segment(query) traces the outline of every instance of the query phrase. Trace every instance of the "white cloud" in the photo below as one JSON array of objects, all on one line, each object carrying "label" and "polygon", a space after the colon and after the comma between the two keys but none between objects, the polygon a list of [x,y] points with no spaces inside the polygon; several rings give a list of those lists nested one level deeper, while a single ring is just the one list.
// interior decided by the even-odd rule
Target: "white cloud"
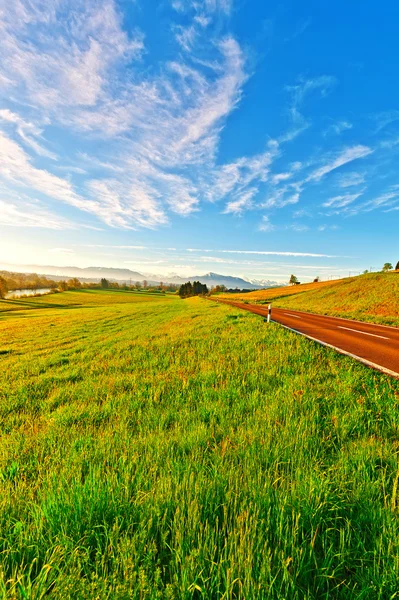
[{"label": "white cloud", "polygon": [[294,231],[299,232],[301,232],[299,233],[309,231],[310,227],[306,225],[301,223],[294,223],[288,227]]},{"label": "white cloud", "polygon": [[353,203],[358,198],[364,193],[364,189],[361,192],[353,194],[347,194],[336,196],[323,203],[323,207],[332,207],[341,208]]},{"label": "white cloud", "polygon": [[[43,3],[39,9],[26,0],[19,0],[16,4],[6,6],[2,28],[5,42],[0,51],[1,64],[13,82],[15,93],[29,99],[44,120],[49,118],[65,127],[116,141],[117,153],[109,163],[98,158],[86,161],[84,166],[111,170],[113,178],[95,179],[86,183],[89,199],[75,192],[70,183],[43,170],[36,169],[27,155],[8,140],[9,149],[18,155],[17,161],[22,169],[1,170],[13,182],[28,185],[53,198],[65,201],[82,210],[88,210],[108,224],[116,227],[155,226],[166,223],[168,210],[184,216],[198,210],[200,199],[211,200],[213,182],[224,177],[215,164],[220,135],[227,117],[238,105],[246,77],[244,55],[238,43],[230,36],[209,38],[208,30],[202,39],[193,38],[191,43],[198,42],[201,60],[196,62],[196,49],[190,48],[189,60],[172,61],[162,66],[159,73],[136,80],[128,77],[121,81],[118,75],[118,63],[129,65],[140,56],[143,46],[141,34],[129,38],[122,28],[122,22],[113,0],[91,2],[84,0],[72,5],[65,0],[58,0],[58,10]],[[267,152],[261,155],[240,159],[237,168],[240,174],[235,192],[245,194],[252,180],[264,178],[270,160]],[[230,4],[222,1],[207,1],[199,13],[194,5],[195,26],[204,30],[211,15],[228,11]],[[71,173],[86,174],[79,164],[60,168]],[[27,140],[25,135],[24,142],[43,155],[36,140]],[[205,47],[212,59],[203,64]],[[28,27],[32,43],[23,42]],[[57,18],[62,11],[62,22]]]},{"label": "white cloud", "polygon": [[399,201],[399,190],[392,189],[392,191],[387,192],[361,205],[360,209],[365,212],[369,212],[378,208],[385,207],[389,207],[395,204]]},{"label": "white cloud", "polygon": [[72,227],[70,223],[64,219],[51,213],[46,209],[37,203],[29,203],[25,202],[17,204],[9,199],[0,199],[0,224],[5,226],[31,228],[42,228],[56,230],[68,229]]},{"label": "white cloud", "polygon": [[65,254],[69,255],[74,254],[74,251],[72,249],[66,248],[53,248],[48,251],[50,252],[58,254]]},{"label": "white cloud", "polygon": [[356,172],[352,172],[340,176],[338,183],[338,187],[345,188],[360,185],[364,183],[366,179],[365,174]]},{"label": "white cloud", "polygon": [[341,256],[313,253],[294,252],[288,251],[268,251],[246,250],[219,250],[201,249],[187,248],[186,251],[191,252],[212,252],[232,254],[256,255],[267,256],[287,256],[300,257],[335,258],[345,258]]},{"label": "white cloud", "polygon": [[196,0],[172,0],[171,3],[172,7],[178,12],[194,11],[198,13],[202,16],[207,15],[211,15],[218,12],[229,14],[232,8],[232,0],[202,0],[200,3]]},{"label": "white cloud", "polygon": [[262,218],[261,224],[259,226],[259,230],[263,232],[270,232],[274,230],[275,228],[273,224],[270,221],[269,217],[265,215]]},{"label": "white cloud", "polygon": [[398,144],[399,146],[399,137],[395,137],[388,140],[385,140],[380,143],[380,145],[382,148],[386,148],[390,149],[396,147]]},{"label": "white cloud", "polygon": [[241,195],[240,195],[234,200],[228,202],[224,211],[226,213],[230,213],[238,215],[242,214],[244,211],[249,209],[253,207],[253,199],[258,192],[258,188],[250,188],[250,189]]},{"label": "white cloud", "polygon": [[[239,105],[248,76],[246,55],[232,35],[222,35],[224,19],[232,11],[232,2],[225,0],[174,0],[176,25],[171,29],[178,41],[175,58],[148,69],[148,65],[140,62],[145,49],[143,35],[137,30],[127,33],[116,0],[53,0],[17,0],[10,2],[0,1],[2,11],[0,59],[0,85],[8,86],[4,97],[14,99],[12,106],[21,105],[21,115],[10,109],[0,110],[0,120],[15,133],[14,137],[0,134],[0,175],[14,186],[23,186],[93,215],[110,226],[118,228],[157,227],[170,223],[170,215],[188,216],[199,210],[202,202],[223,201],[222,212],[239,215],[250,209],[279,208],[298,203],[305,183],[317,181],[338,167],[372,152],[367,146],[357,146],[344,150],[301,181],[295,181],[298,171],[309,168],[310,162],[296,161],[272,175],[271,164],[283,155],[283,143],[292,139],[311,123],[302,114],[303,106],[312,94],[326,96],[336,84],[335,78],[326,76],[303,79],[288,89],[292,96],[289,110],[293,126],[290,132],[266,144],[258,154],[236,158],[223,165],[219,152],[222,133],[229,117]],[[46,146],[45,134],[49,125],[65,128],[70,135],[79,137],[82,142],[73,164],[54,165],[57,173],[65,170],[66,178],[52,174],[53,168],[39,169],[27,150],[48,158],[57,158]],[[96,141],[95,157],[88,157],[86,142]],[[63,160],[73,163],[69,156]]]},{"label": "white cloud", "polygon": [[282,172],[284,173],[280,173],[273,175],[272,180],[273,184],[278,184],[291,178],[293,174],[290,172]]},{"label": "white cloud", "polygon": [[47,157],[53,160],[57,160],[57,156],[47,149],[40,145],[36,138],[41,136],[42,131],[37,126],[30,122],[25,121],[21,116],[7,109],[0,109],[0,121],[16,126],[16,131],[25,144],[32,148],[38,155]]},{"label": "white cloud", "polygon": [[79,209],[96,214],[100,207],[96,202],[86,200],[77,194],[69,182],[52,174],[45,170],[36,168],[32,165],[28,156],[18,144],[0,132],[0,176],[16,185],[22,185],[35,190],[44,194],[50,198],[56,199],[69,204]]},{"label": "white cloud", "polygon": [[[0,26],[0,33],[2,41],[0,48],[0,74],[11,82],[12,87],[30,98],[30,102],[51,112],[58,107],[62,107],[63,112],[81,106],[94,106],[102,100],[102,96],[109,84],[107,76],[111,68],[119,62],[140,57],[143,48],[142,35],[130,39],[121,27],[120,17],[112,0],[97,2],[82,0],[76,3],[60,0],[53,3],[41,2],[32,3],[27,0],[3,3],[2,19]],[[32,31],[37,32],[36,44],[25,41],[31,37]],[[111,85],[116,86],[117,82],[113,77]],[[59,14],[63,16],[62,20],[58,18]]]},{"label": "white cloud", "polygon": [[335,135],[339,135],[345,131],[348,130],[352,129],[353,125],[350,122],[343,120],[336,122],[332,124],[324,131],[324,135],[335,134]]},{"label": "white cloud", "polygon": [[349,200],[345,205],[344,199],[340,205],[340,203],[332,204],[330,208],[335,209],[331,214],[338,214],[342,213],[348,216],[354,216],[360,213],[367,213],[381,208],[388,209],[383,212],[391,211],[399,202],[399,186],[394,185],[390,187],[388,191],[371,200],[353,206]]},{"label": "white cloud", "polygon": [[317,228],[319,232],[321,232],[329,230],[334,231],[338,229],[339,229],[339,227],[335,225],[322,225]]},{"label": "white cloud", "polygon": [[325,175],[338,168],[357,159],[363,158],[373,153],[373,150],[366,146],[362,145],[359,145],[347,148],[334,157],[331,161],[327,162],[324,166],[320,167],[311,173],[306,179],[307,182],[312,181],[318,181],[324,177]]},{"label": "white cloud", "polygon": [[290,189],[285,187],[276,191],[272,196],[268,197],[266,201],[261,204],[262,208],[270,209],[273,208],[282,208],[288,205],[297,204],[300,198],[300,192],[290,193]]},{"label": "white cloud", "polygon": [[310,126],[311,121],[305,118],[301,111],[304,100],[315,91],[319,91],[322,97],[327,96],[335,85],[337,81],[335,77],[329,76],[322,76],[311,79],[300,80],[298,84],[286,88],[292,95],[292,100],[288,110],[290,116],[294,126],[279,138],[279,142],[283,143],[291,141]]},{"label": "white cloud", "polygon": [[383,129],[390,124],[399,120],[399,110],[391,110],[389,111],[382,112],[374,116],[377,123],[377,132]]}]

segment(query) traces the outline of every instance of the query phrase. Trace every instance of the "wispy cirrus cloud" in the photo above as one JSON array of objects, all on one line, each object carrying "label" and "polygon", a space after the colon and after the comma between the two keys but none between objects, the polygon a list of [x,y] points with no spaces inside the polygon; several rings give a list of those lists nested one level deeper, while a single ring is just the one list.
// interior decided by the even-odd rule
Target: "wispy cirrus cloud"
[{"label": "wispy cirrus cloud", "polygon": [[[232,218],[251,210],[278,210],[302,201],[308,185],[316,184],[335,169],[372,153],[368,146],[356,145],[326,155],[324,160],[291,155],[287,162],[285,145],[311,125],[311,116],[306,116],[305,105],[312,98],[327,97],[337,85],[337,79],[329,75],[303,77],[285,88],[290,96],[288,114],[292,124],[286,132],[257,146],[257,152],[240,156],[232,154],[227,162],[221,159],[220,152],[223,133],[229,118],[240,105],[250,73],[249,61],[241,45],[227,30],[233,4],[228,0],[174,0],[168,4],[174,22],[170,24],[171,48],[168,58],[149,68],[143,59],[147,52],[145,35],[137,28],[126,28],[120,3],[115,0],[57,0],[53,2],[24,0],[0,2],[2,12],[0,59],[0,94],[11,107],[0,110],[1,146],[0,175],[9,186],[20,186],[90,214],[111,227],[124,229],[145,228],[153,229],[169,224],[174,215],[187,217],[198,212],[208,202],[221,202],[220,213]],[[66,132],[66,152],[59,161],[51,137],[55,129]],[[335,134],[352,125],[342,119],[334,123]],[[55,161],[43,168],[44,157]]]},{"label": "wispy cirrus cloud", "polygon": [[19,115],[7,109],[0,109],[0,122],[10,124],[15,127],[18,135],[26,145],[33,149],[36,154],[49,158],[53,160],[57,160],[57,156],[39,143],[38,139],[40,139],[42,131],[34,124],[25,120]]},{"label": "wispy cirrus cloud", "polygon": [[[118,62],[138,58],[143,50],[142,36],[138,34],[130,39],[121,26],[121,18],[112,0],[95,1],[79,0],[72,2],[60,0],[50,3],[39,0],[35,4],[24,0],[17,0],[11,3],[4,3],[0,28],[2,43],[0,49],[1,74],[7,80],[13,93],[25,94],[33,105],[46,110],[47,114],[54,115],[57,108],[61,107],[64,118],[68,120],[75,110],[82,106],[96,107],[103,102],[111,92],[107,75]],[[117,86],[118,82],[113,76],[112,85]]]},{"label": "wispy cirrus cloud", "polygon": [[312,253],[297,252],[285,251],[275,251],[241,250],[232,250],[228,249],[218,250],[204,249],[186,248],[187,252],[214,252],[226,254],[240,254],[249,255],[272,256],[285,256],[300,257],[304,257],[337,258],[348,258],[346,257],[326,254]]},{"label": "wispy cirrus cloud", "polygon": [[366,175],[363,173],[356,172],[352,172],[341,175],[338,181],[338,186],[342,188],[346,188],[361,185],[366,182]]},{"label": "wispy cirrus cloud", "polygon": [[58,230],[70,229],[74,226],[70,222],[49,211],[38,202],[17,202],[5,196],[0,199],[0,225],[4,225],[14,227],[41,228],[45,229]]},{"label": "wispy cirrus cloud", "polygon": [[328,95],[337,82],[336,77],[324,75],[315,78],[307,79],[301,79],[297,84],[286,88],[292,94],[292,100],[288,110],[292,123],[292,127],[278,139],[282,143],[291,141],[304,131],[310,126],[311,121],[302,114],[302,107],[306,99],[317,90],[323,98]]},{"label": "wispy cirrus cloud", "polygon": [[172,0],[171,3],[172,6],[176,11],[181,12],[194,11],[206,15],[211,15],[218,12],[229,14],[232,8],[232,0],[203,0],[202,2],[198,2],[195,0]]},{"label": "wispy cirrus cloud", "polygon": [[353,124],[346,120],[341,120],[331,124],[324,132],[323,135],[327,135],[332,134],[339,135],[345,131],[352,129],[353,125]]},{"label": "wispy cirrus cloud", "polygon": [[377,124],[376,131],[377,133],[389,125],[399,120],[399,110],[394,110],[386,111],[379,113],[374,117]]},{"label": "wispy cirrus cloud", "polygon": [[[1,49],[3,74],[12,82],[13,93],[29,97],[39,119],[57,121],[61,126],[102,138],[110,138],[117,151],[108,167],[112,172],[112,178],[88,179],[78,193],[73,191],[70,183],[46,171],[41,180],[29,157],[15,146],[10,147],[13,153],[18,155],[18,163],[27,167],[25,172],[13,169],[11,179],[15,182],[29,183],[33,188],[84,210],[89,210],[109,225],[117,227],[153,227],[167,223],[169,211],[185,216],[197,210],[201,199],[212,199],[212,182],[218,180],[219,190],[223,187],[223,168],[216,168],[215,162],[220,136],[226,119],[239,103],[246,78],[244,55],[238,43],[230,36],[218,37],[215,33],[196,40],[197,48],[188,48],[189,56],[165,63],[157,75],[134,78],[119,78],[117,66],[139,61],[143,48],[143,36],[139,33],[129,37],[123,29],[121,17],[113,0],[81,1],[72,4],[58,0],[57,5],[34,7],[26,0],[19,0],[15,5],[6,5],[2,30],[5,42]],[[254,178],[264,178],[267,155],[238,161],[236,168],[239,174],[235,192],[246,194],[245,189]],[[230,3],[221,1],[207,1],[199,12],[196,3],[179,3],[178,10],[194,9],[193,27],[204,29],[213,14],[230,12]],[[195,59],[197,49],[202,57],[207,47],[211,58],[205,65]],[[85,174],[81,166],[71,165],[69,172]],[[21,117],[12,114],[15,124],[23,131]],[[30,146],[39,152],[39,143],[31,138]],[[98,167],[105,168],[105,162],[97,159]],[[32,41],[28,44],[23,40],[28,33]]]},{"label": "wispy cirrus cloud", "polygon": [[73,189],[70,183],[63,179],[53,175],[48,171],[34,167],[31,162],[30,158],[18,144],[4,134],[0,132],[0,174],[4,179],[16,184],[20,184],[40,192],[51,198],[57,199],[84,210],[91,205],[85,202]]},{"label": "wispy cirrus cloud", "polygon": [[364,192],[364,190],[360,191],[362,192],[351,194],[347,194],[336,196],[323,203],[323,207],[334,207],[341,208],[347,206],[357,200]]},{"label": "wispy cirrus cloud", "polygon": [[225,209],[225,213],[232,213],[237,215],[241,214],[246,210],[252,208],[253,204],[253,199],[256,195],[258,191],[256,188],[251,188],[239,196],[234,200],[228,202]]},{"label": "wispy cirrus cloud", "polygon": [[344,165],[367,156],[373,153],[373,151],[370,147],[362,145],[357,145],[345,149],[341,151],[330,160],[320,167],[315,170],[307,177],[306,181],[320,181],[325,175]]},{"label": "wispy cirrus cloud", "polygon": [[375,210],[384,209],[384,212],[388,212],[391,210],[396,210],[396,208],[399,204],[399,185],[392,185],[387,191],[361,203],[353,204],[353,203],[365,190],[360,194],[347,195],[347,202],[344,195],[340,202],[339,197],[335,198],[336,202],[331,204],[324,204],[324,206],[329,206],[332,210],[331,215],[341,214],[352,217],[362,213],[367,213]]}]

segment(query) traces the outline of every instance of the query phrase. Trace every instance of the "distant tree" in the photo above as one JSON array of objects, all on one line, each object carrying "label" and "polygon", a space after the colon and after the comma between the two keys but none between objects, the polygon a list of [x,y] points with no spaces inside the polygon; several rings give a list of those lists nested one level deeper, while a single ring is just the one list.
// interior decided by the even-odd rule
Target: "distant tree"
[{"label": "distant tree", "polygon": [[320,281],[320,277],[319,276],[315,276],[317,277],[312,281],[315,283]]},{"label": "distant tree", "polygon": [[106,289],[109,287],[109,282],[106,278],[102,278],[100,284],[101,284],[101,288]]},{"label": "distant tree", "polygon": [[385,263],[382,270],[385,272],[386,272],[393,269],[393,267],[391,263]]},{"label": "distant tree", "polygon": [[369,270],[367,269],[363,271],[363,274],[368,274],[369,272]]},{"label": "distant tree", "polygon": [[63,291],[67,291],[68,289],[68,285],[66,281],[62,280],[60,282],[59,280],[58,288],[61,292]]},{"label": "distant tree", "polygon": [[4,299],[8,291],[8,286],[6,280],[2,277],[0,275],[0,298]]},{"label": "distant tree", "polygon": [[395,267],[395,270],[399,270],[399,261],[398,261]]},{"label": "distant tree", "polygon": [[298,284],[298,280],[296,276],[293,274],[291,274],[289,282],[291,285]]},{"label": "distant tree", "polygon": [[138,281],[136,282],[135,283],[135,287],[137,290],[141,289],[141,283],[142,282]]},{"label": "distant tree", "polygon": [[69,280],[68,281],[68,288],[73,289],[79,289],[83,286],[82,285],[78,278],[77,279],[76,277]]},{"label": "distant tree", "polygon": [[[215,285],[217,286],[212,287],[210,293],[212,294],[210,295],[216,294],[223,293],[227,291],[227,290],[226,286],[222,285]],[[238,288],[237,291],[239,291]]]}]

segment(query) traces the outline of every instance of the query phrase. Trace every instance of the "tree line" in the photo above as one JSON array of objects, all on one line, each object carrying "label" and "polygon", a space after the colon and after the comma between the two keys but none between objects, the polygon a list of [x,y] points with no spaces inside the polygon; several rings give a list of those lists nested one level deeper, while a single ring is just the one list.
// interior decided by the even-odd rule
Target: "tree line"
[{"label": "tree line", "polygon": [[77,278],[64,279],[56,281],[47,277],[33,273],[28,274],[5,271],[0,271],[0,298],[5,298],[8,292],[23,289],[34,291],[39,289],[48,288],[54,293],[70,290],[91,289],[116,289],[128,291],[137,291],[144,290],[154,292],[177,292],[179,285],[160,282],[159,285],[150,285],[146,280],[128,284],[111,281],[103,278],[98,282],[82,282]]}]

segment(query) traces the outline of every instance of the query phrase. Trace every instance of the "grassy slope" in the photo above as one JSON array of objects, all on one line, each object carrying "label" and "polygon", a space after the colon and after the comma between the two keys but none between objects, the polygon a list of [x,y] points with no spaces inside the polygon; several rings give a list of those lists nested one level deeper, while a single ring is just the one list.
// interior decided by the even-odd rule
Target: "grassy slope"
[{"label": "grassy slope", "polygon": [[233,293],[224,294],[220,294],[220,297],[230,299],[234,299],[253,302],[275,300],[273,299],[299,294],[311,290],[318,289],[329,286],[334,285],[335,281],[324,281],[324,282],[300,284],[301,285],[288,286],[264,289],[251,292],[232,294]]},{"label": "grassy slope", "polygon": [[[399,563],[398,471],[399,433],[399,383],[375,372],[248,313],[199,299],[155,298],[125,294],[69,292],[55,297],[57,308],[32,309],[0,315],[0,598],[26,598],[81,599],[229,599],[303,599],[396,598]],[[51,299],[34,299],[40,306]]]},{"label": "grassy slope", "polygon": [[250,293],[243,295],[225,295],[231,299],[237,298],[253,303],[266,302],[270,299],[276,307],[288,308],[335,316],[340,316],[367,321],[399,326],[399,271],[390,273],[373,273],[351,278],[347,278],[333,282],[327,282],[267,290]]}]

